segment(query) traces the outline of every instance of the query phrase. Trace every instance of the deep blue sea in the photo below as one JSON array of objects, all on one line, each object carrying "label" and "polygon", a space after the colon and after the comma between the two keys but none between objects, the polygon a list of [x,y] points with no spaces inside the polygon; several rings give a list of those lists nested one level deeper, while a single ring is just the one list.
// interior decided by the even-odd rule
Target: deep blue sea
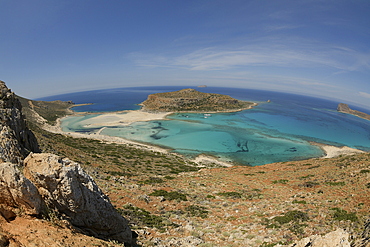
[{"label": "deep blue sea", "polygon": [[[345,103],[298,95],[259,90],[231,88],[207,87],[194,89],[204,92],[226,94],[241,100],[253,101],[260,104],[252,109],[233,113],[220,113],[208,115],[192,113],[180,113],[169,116],[167,120],[143,122],[137,122],[127,126],[107,126],[101,133],[107,135],[122,137],[128,139],[169,148],[178,153],[188,156],[195,156],[203,153],[217,157],[222,160],[253,166],[276,162],[299,160],[323,156],[323,151],[309,142],[315,142],[337,146],[347,146],[370,152],[370,121],[336,111],[338,103]],[[73,110],[81,112],[103,112],[141,109],[137,104],[144,101],[149,94],[174,91],[187,87],[145,87],[110,89],[73,93],[43,98],[38,100],[60,100],[67,101],[72,100],[75,104],[94,103],[90,105],[74,107]],[[68,117],[62,121],[62,130],[91,133],[99,130],[83,126],[82,122],[93,116],[88,116]],[[353,109],[369,113],[370,111],[349,105]]]}]

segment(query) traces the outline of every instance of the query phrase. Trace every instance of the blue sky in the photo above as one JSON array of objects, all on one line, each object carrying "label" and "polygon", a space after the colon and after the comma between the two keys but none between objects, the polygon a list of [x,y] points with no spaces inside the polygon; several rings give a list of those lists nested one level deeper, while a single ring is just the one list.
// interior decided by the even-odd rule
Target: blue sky
[{"label": "blue sky", "polygon": [[351,103],[370,108],[370,1],[366,0],[168,0],[14,0],[0,0],[0,32],[0,77],[13,91],[22,96],[32,98],[86,90],[119,87],[173,85],[195,86],[200,85],[236,87],[280,91],[338,99],[342,102]]}]

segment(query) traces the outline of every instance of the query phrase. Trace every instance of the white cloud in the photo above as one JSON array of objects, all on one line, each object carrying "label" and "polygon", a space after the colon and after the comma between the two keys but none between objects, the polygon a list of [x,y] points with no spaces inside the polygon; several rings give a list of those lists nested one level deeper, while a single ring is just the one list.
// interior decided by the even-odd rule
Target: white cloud
[{"label": "white cloud", "polygon": [[334,69],[338,71],[357,71],[370,68],[370,56],[345,47],[338,47],[299,40],[283,42],[270,39],[266,41],[256,44],[251,44],[234,48],[212,47],[196,50],[187,54],[175,56],[152,55],[142,54],[131,54],[131,58],[133,58],[137,65],[143,66],[160,67],[174,67],[192,70],[226,70],[232,68],[251,66],[270,66],[292,68],[319,68]]},{"label": "white cloud", "polygon": [[359,92],[359,95],[365,98],[370,98],[370,93],[363,92]]}]

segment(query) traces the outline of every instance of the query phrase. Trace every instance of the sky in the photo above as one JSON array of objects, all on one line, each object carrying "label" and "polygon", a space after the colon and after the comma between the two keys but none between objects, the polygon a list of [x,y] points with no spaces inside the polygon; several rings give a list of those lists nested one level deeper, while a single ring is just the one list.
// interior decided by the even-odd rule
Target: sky
[{"label": "sky", "polygon": [[334,99],[370,109],[370,0],[134,0],[0,0],[0,78],[17,94],[31,99],[65,93],[98,89],[126,87],[175,85],[184,86],[196,86],[201,85],[257,89],[286,92]]}]

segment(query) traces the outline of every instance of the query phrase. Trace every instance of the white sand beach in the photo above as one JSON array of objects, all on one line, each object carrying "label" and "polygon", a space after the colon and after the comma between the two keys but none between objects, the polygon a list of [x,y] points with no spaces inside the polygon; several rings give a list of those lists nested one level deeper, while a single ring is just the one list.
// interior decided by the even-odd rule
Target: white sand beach
[{"label": "white sand beach", "polygon": [[326,154],[327,155],[322,158],[331,158],[336,157],[342,155],[351,155],[359,153],[365,153],[364,151],[352,148],[346,146],[338,147],[327,145],[319,145],[324,151]]},{"label": "white sand beach", "polygon": [[128,125],[132,123],[140,121],[141,122],[145,121],[160,120],[165,120],[166,116],[172,114],[172,112],[147,112],[140,110],[132,110],[128,111],[125,111],[113,113],[108,113],[100,114],[95,117],[89,119],[88,122],[89,122],[88,127],[95,126],[93,127],[104,126],[119,126]]}]

